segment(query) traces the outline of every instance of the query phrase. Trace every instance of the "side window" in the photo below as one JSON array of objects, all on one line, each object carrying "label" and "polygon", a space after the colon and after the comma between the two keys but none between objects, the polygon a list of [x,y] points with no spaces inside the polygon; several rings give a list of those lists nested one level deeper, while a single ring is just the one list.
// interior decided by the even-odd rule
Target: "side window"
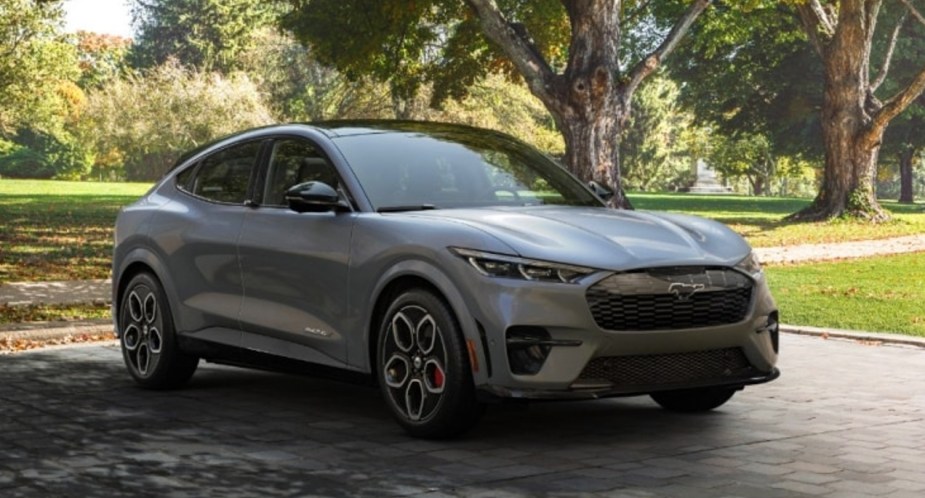
[{"label": "side window", "polygon": [[196,195],[214,201],[228,203],[243,203],[246,199],[248,186],[252,171],[256,163],[260,149],[260,142],[251,142],[227,148],[204,159],[193,182],[191,192]]},{"label": "side window", "polygon": [[190,182],[192,178],[193,173],[196,168],[196,164],[193,164],[180,173],[176,177],[176,185],[181,189],[185,191],[190,191]]},{"label": "side window", "polygon": [[277,141],[274,145],[269,167],[263,204],[271,206],[286,206],[285,193],[291,187],[298,184],[311,181],[319,181],[327,184],[336,190],[340,187],[336,169],[320,153],[311,143],[300,139],[285,139]]}]

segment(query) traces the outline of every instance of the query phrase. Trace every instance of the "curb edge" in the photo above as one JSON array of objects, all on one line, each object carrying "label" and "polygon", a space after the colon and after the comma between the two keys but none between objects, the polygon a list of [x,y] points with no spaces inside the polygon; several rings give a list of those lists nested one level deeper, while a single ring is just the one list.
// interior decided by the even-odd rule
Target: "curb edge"
[{"label": "curb edge", "polygon": [[780,324],[780,331],[789,334],[810,336],[824,338],[832,338],[897,345],[910,346],[925,349],[925,337],[920,337],[889,333],[850,330],[818,327]]}]

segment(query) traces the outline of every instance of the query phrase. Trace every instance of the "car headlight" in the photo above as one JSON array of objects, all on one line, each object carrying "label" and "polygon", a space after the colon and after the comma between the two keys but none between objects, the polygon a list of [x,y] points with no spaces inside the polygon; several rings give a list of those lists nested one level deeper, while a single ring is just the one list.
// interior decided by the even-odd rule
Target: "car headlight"
[{"label": "car headlight", "polygon": [[752,250],[745,258],[735,265],[735,268],[753,277],[757,277],[761,273],[762,269],[761,265],[757,257]]},{"label": "car headlight", "polygon": [[449,248],[452,252],[468,261],[478,272],[486,276],[501,278],[509,278],[532,281],[568,283],[575,283],[583,277],[597,271],[590,268],[528,259],[506,255],[459,248]]}]

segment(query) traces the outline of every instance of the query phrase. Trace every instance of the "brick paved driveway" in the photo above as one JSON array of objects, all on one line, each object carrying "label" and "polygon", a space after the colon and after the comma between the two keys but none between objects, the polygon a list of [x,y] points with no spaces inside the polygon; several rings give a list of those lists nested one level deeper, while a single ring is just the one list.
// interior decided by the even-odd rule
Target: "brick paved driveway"
[{"label": "brick paved driveway", "polygon": [[0,496],[330,496],[443,495],[498,496],[597,494],[615,496],[909,496],[925,496],[925,351],[885,346],[878,347],[787,335],[783,339],[782,378],[771,384],[745,390],[718,412],[696,417],[664,413],[646,398],[534,405],[528,408],[494,407],[467,439],[445,442],[409,440],[389,418],[376,390],[362,386],[203,365],[188,390],[150,393],[135,388],[124,371],[116,346],[72,347],[0,357]]}]

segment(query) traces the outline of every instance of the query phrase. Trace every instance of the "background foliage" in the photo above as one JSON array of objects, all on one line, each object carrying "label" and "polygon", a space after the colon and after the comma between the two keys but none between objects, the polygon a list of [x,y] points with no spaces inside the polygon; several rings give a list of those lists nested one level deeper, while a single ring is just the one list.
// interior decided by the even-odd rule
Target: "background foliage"
[{"label": "background foliage", "polygon": [[[458,122],[506,131],[558,157],[565,147],[551,117],[495,48],[482,37],[478,24],[462,2],[445,0],[415,2],[348,0],[295,0],[259,2],[244,0],[134,0],[132,11],[136,29],[135,40],[86,32],[63,33],[61,1],[0,0],[0,176],[75,179],[155,179],[185,150],[236,130],[265,123],[360,118],[405,118]],[[716,4],[705,11],[666,68],[641,87],[622,138],[620,155],[627,185],[638,191],[663,191],[683,188],[693,180],[697,159],[704,159],[735,192],[766,195],[813,195],[821,161],[818,109],[821,101],[821,72],[796,16],[782,3],[769,0]],[[881,154],[878,186],[880,196],[898,197],[900,156],[912,152],[915,195],[925,195],[925,106],[922,98],[888,128]],[[559,1],[518,2],[503,0],[498,4],[534,36],[535,46],[558,71],[567,63],[568,24]],[[688,2],[676,0],[665,2],[627,2],[621,56],[627,62],[652,49]],[[925,59],[925,27],[907,19],[896,48],[892,74],[877,92],[887,96],[905,82]],[[874,41],[872,65],[881,64],[889,45],[889,29],[881,29]],[[899,2],[886,2],[880,22],[891,27],[903,13]]]}]

